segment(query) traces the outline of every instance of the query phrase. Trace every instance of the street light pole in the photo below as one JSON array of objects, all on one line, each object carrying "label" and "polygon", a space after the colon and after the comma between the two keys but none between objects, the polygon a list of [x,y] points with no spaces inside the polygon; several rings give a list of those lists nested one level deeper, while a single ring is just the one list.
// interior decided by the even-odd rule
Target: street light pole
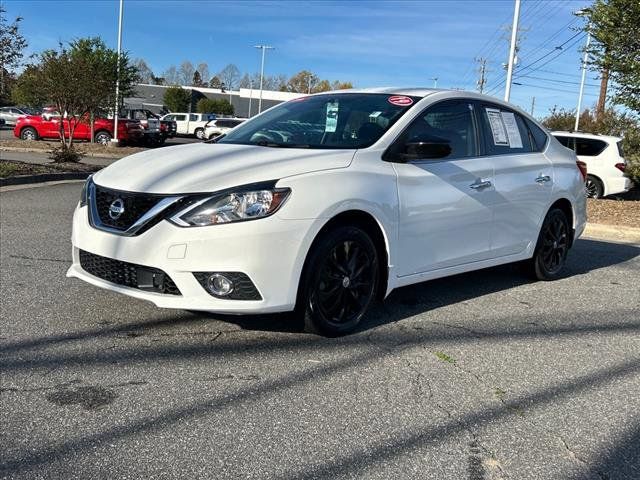
[{"label": "street light pole", "polygon": [[250,90],[249,103],[248,114],[247,118],[251,118],[252,101],[253,85],[253,81],[254,80],[250,79]]},{"label": "street light pole", "polygon": [[117,73],[115,95],[114,122],[114,133],[112,141],[116,146],[118,143],[118,127],[119,105],[119,92],[120,70],[121,49],[122,37],[123,6],[123,0],[120,0],[119,9],[118,34],[117,51]]},{"label": "street light pole", "polygon": [[515,0],[515,7],[511,35],[509,56],[508,63],[506,84],[504,100],[508,102],[510,98],[510,94],[512,81],[514,64],[517,41],[517,35],[521,0]]},{"label": "street light pole", "polygon": [[262,102],[263,90],[264,66],[265,60],[265,54],[266,50],[274,49],[275,48],[267,45],[254,45],[255,48],[261,49],[261,62],[260,85],[260,89],[259,104],[258,113],[261,113]]},{"label": "street light pole", "polygon": [[433,77],[431,78],[434,82],[433,88],[435,88],[433,89],[437,88],[438,77]]}]

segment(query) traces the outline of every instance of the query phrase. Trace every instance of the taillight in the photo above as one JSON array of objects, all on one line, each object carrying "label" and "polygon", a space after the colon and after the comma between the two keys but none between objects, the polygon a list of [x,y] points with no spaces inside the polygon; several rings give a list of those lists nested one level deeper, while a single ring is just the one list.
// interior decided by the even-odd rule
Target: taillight
[{"label": "taillight", "polygon": [[614,166],[619,170],[624,173],[626,169],[626,164],[624,163],[618,163]]},{"label": "taillight", "polygon": [[587,166],[585,162],[579,160],[577,161],[576,162],[577,166],[583,178],[583,181],[586,181],[587,175]]}]

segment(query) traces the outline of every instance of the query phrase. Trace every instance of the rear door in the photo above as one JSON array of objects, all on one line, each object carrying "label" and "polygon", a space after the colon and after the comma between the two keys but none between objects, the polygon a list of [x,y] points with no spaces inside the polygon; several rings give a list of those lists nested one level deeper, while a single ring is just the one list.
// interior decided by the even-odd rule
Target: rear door
[{"label": "rear door", "polygon": [[478,131],[473,102],[464,100],[449,100],[432,105],[422,112],[402,134],[390,149],[409,144],[426,143],[447,143],[450,147],[449,154],[443,158],[410,160],[405,163],[394,163],[398,179],[399,211],[398,268],[399,276],[406,276],[484,260],[490,256],[490,239],[493,222],[493,207],[495,196],[492,162],[479,154]]},{"label": "rear door", "polygon": [[[540,225],[545,215],[551,197],[553,181],[553,172],[552,163],[542,152],[546,146],[546,133],[540,136],[538,131],[535,136],[531,129],[541,129],[532,122],[511,109],[495,104],[479,102],[478,109],[486,153],[493,164],[495,176],[496,203],[494,217],[494,228],[492,234],[492,257],[500,257],[516,254],[525,250],[531,242],[536,242]],[[536,137],[545,139],[545,141],[536,141]]]}]

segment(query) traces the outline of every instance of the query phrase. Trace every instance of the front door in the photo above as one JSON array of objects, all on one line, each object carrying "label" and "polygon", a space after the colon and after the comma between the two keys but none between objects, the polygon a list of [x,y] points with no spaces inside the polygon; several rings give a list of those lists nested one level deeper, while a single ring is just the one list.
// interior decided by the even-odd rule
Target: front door
[{"label": "front door", "polygon": [[399,211],[399,237],[398,268],[399,276],[406,276],[480,261],[489,258],[495,196],[493,162],[479,155],[478,134],[473,102],[462,100],[438,102],[420,114],[398,139],[391,149],[404,145],[436,144],[445,146],[445,154],[437,158],[421,158],[393,164],[398,176]]}]

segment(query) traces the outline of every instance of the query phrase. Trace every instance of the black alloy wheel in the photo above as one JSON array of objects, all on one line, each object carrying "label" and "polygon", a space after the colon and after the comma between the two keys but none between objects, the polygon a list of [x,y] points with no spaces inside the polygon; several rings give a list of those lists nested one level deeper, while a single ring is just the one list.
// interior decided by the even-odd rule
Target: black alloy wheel
[{"label": "black alloy wheel", "polygon": [[566,262],[567,255],[570,247],[570,238],[571,232],[569,223],[565,213],[559,209],[553,209],[547,215],[543,223],[534,255],[529,264],[531,272],[536,279],[543,280],[553,280],[559,277]]},{"label": "black alloy wheel", "polygon": [[591,198],[596,199],[603,197],[604,189],[602,183],[599,179],[593,176],[588,175],[585,185],[585,189],[587,198]]},{"label": "black alloy wheel", "polygon": [[306,270],[303,300],[305,327],[307,331],[332,336],[342,335],[353,331],[363,318],[374,298],[377,287],[379,272],[377,251],[370,237],[358,227],[340,227],[325,235],[311,254]]}]

